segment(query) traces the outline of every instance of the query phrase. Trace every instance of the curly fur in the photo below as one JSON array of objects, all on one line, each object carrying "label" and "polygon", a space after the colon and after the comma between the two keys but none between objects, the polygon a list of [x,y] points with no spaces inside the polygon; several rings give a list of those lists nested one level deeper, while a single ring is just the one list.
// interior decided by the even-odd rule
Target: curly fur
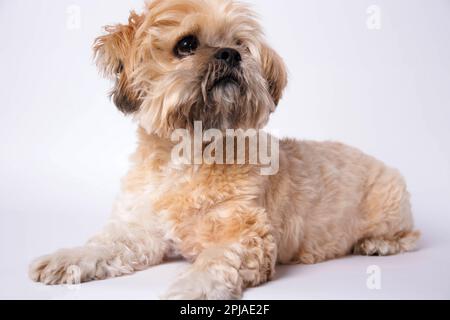
[{"label": "curly fur", "polygon": [[[401,175],[381,162],[350,147],[332,142],[323,143],[286,139],[279,141],[279,173],[272,176],[262,176],[257,165],[177,165],[172,160],[170,134],[176,128],[192,129],[193,121],[200,120],[206,128],[263,128],[280,99],[287,82],[286,71],[283,61],[264,41],[260,27],[251,10],[240,3],[227,0],[156,0],[148,3],[143,14],[131,13],[128,24],[106,27],[107,33],[96,40],[94,47],[97,63],[102,73],[116,81],[112,94],[119,109],[135,118],[139,125],[137,150],[132,158],[132,167],[123,181],[122,191],[115,204],[112,218],[106,228],[82,247],[63,250],[36,260],[30,267],[31,279],[49,284],[74,283],[123,275],[161,263],[167,256],[180,255],[192,262],[192,266],[176,280],[164,297],[170,299],[228,299],[241,297],[244,288],[261,284],[273,278],[276,263],[315,263],[353,253],[386,255],[412,250],[419,235],[414,229],[407,188]],[[241,71],[234,74],[239,84],[215,87],[215,80],[236,71],[211,58],[221,47],[232,47],[242,55]],[[201,44],[194,55],[181,59],[173,55],[173,49],[178,40],[188,34],[196,34]],[[74,266],[81,272],[73,272]]]}]

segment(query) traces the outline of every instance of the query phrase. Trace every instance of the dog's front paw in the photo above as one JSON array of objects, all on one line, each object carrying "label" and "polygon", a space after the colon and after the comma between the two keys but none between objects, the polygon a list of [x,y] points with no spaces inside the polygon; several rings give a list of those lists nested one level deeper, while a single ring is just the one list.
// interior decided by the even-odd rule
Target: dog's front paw
[{"label": "dog's front paw", "polygon": [[30,266],[29,273],[30,278],[34,281],[43,283],[48,285],[61,284],[76,284],[97,279],[103,279],[121,274],[129,273],[132,271],[122,267],[121,268],[119,263],[106,258],[102,252],[93,248],[87,247],[82,247],[71,249],[64,249],[50,255],[43,256],[33,261]]},{"label": "dog's front paw", "polygon": [[240,288],[229,287],[222,279],[215,279],[209,272],[192,271],[183,275],[176,281],[172,285],[166,293],[161,298],[165,300],[222,300],[239,299],[242,293]]}]

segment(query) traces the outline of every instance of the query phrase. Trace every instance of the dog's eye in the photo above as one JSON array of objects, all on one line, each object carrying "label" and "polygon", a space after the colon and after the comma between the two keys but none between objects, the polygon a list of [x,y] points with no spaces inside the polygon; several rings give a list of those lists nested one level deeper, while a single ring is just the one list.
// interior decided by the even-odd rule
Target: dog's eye
[{"label": "dog's eye", "polygon": [[176,45],[174,49],[174,51],[175,55],[181,58],[187,56],[194,54],[195,50],[198,48],[199,44],[197,37],[193,35],[189,35],[181,39]]}]

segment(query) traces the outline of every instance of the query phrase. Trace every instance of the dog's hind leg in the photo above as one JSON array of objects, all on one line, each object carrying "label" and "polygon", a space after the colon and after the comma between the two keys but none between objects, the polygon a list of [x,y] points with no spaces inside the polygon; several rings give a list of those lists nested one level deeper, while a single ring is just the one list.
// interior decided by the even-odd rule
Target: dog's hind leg
[{"label": "dog's hind leg", "polygon": [[364,221],[360,240],[354,246],[353,251],[356,254],[369,255],[390,255],[413,250],[416,246],[416,243],[420,236],[420,232],[413,229],[413,221],[409,197],[405,182],[400,174],[394,169],[383,167],[372,175],[368,180],[366,196],[362,204],[362,211],[364,214]]},{"label": "dog's hind leg", "polygon": [[416,241],[420,238],[420,231],[407,231],[405,232],[400,232],[392,237],[378,237],[362,239],[354,246],[353,253],[363,255],[380,255],[378,256],[390,255],[410,251],[414,249],[416,245]]}]

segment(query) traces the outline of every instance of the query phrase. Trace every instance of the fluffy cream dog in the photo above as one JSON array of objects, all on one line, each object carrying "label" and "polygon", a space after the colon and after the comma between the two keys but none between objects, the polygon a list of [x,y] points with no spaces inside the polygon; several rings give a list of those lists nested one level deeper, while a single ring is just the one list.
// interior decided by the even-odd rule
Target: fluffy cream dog
[{"label": "fluffy cream dog", "polygon": [[408,192],[404,181],[399,173],[373,158],[343,144],[308,142],[286,139],[279,142],[279,172],[274,176],[261,176],[258,165],[175,165],[171,156],[174,145],[170,138],[172,130],[180,128],[192,130],[194,121],[201,121],[204,128],[250,128],[259,129],[265,125],[280,99],[287,82],[285,67],[282,60],[264,41],[260,27],[251,10],[240,3],[227,0],[156,0],[148,3],[143,14],[131,13],[128,24],[106,27],[107,34],[98,38],[94,47],[98,64],[102,72],[116,81],[112,95],[117,108],[137,119],[139,141],[131,169],[123,181],[123,188],[115,206],[113,216],[106,228],[82,247],[62,250],[35,260],[30,269],[31,279],[48,284],[74,283],[124,275],[162,263],[167,256],[180,255],[192,262],[191,267],[177,279],[164,297],[178,299],[220,299],[239,298],[244,288],[261,284],[273,278],[276,263],[315,263],[353,253],[368,255],[389,255],[413,249],[419,233],[414,231]]}]

